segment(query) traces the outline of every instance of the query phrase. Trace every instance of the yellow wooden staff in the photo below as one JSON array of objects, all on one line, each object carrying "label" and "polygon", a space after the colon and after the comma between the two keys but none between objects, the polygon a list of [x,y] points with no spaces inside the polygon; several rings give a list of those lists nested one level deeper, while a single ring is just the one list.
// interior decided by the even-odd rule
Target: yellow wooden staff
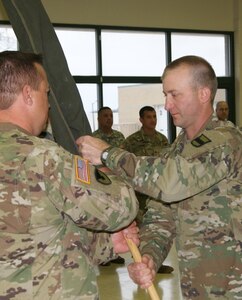
[{"label": "yellow wooden staff", "polygon": [[[131,253],[135,262],[141,262],[141,255],[139,250],[134,242],[130,239],[126,238],[127,243]],[[147,289],[150,296],[151,300],[160,300],[160,298],[153,284]]]}]

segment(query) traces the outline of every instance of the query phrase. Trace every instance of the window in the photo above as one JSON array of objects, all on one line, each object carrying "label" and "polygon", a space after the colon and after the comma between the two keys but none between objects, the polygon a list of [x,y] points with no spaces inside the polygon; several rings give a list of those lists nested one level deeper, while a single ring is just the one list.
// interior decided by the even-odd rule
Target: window
[{"label": "window", "polygon": [[55,30],[65,55],[70,71],[73,76],[78,75],[96,75],[96,45],[95,41],[96,37],[94,30],[82,30],[63,28],[65,29],[59,29],[55,29]]},{"label": "window", "polygon": [[[61,43],[67,56],[68,64],[74,50],[75,61],[73,74],[78,86],[92,130],[97,130],[97,110],[102,106],[109,106],[114,112],[114,123],[113,128],[121,131],[127,136],[140,128],[138,112],[143,105],[153,105],[157,114],[157,130],[163,133],[169,138],[170,142],[174,140],[179,130],[173,126],[171,119],[164,109],[164,99],[162,91],[161,75],[165,66],[170,61],[184,55],[198,55],[203,57],[211,63],[218,77],[219,89],[215,101],[228,99],[230,109],[230,120],[235,122],[233,65],[233,34],[229,32],[214,32],[163,30],[134,29],[92,27],[88,28],[68,28],[68,34],[73,31],[73,37],[65,40],[66,29],[56,29],[58,34],[62,31]],[[81,66],[81,61],[88,62],[85,66]],[[93,92],[88,92],[91,83]],[[69,52],[66,48],[65,43],[68,43]],[[80,65],[79,71],[75,70]],[[88,48],[86,52],[82,49]]]},{"label": "window", "polygon": [[217,76],[225,76],[229,75],[230,70],[228,69],[226,64],[228,57],[226,54],[227,45],[226,42],[226,36],[223,34],[204,34],[198,33],[194,34],[182,33],[171,33],[172,55],[172,60],[185,55],[197,55],[202,57],[206,59],[213,67]]},{"label": "window", "polygon": [[[125,136],[139,129],[140,125],[138,113],[140,108],[145,105],[154,106],[157,114],[157,130],[165,134],[172,143],[179,131],[172,123],[171,118],[164,109],[164,99],[162,91],[162,84],[160,78],[165,66],[172,60],[184,55],[200,55],[209,61],[215,70],[218,80],[219,87],[215,101],[228,100],[230,111],[230,120],[235,122],[235,108],[233,38],[233,32],[205,32],[199,31],[150,29],[90,26],[68,25],[64,26],[56,24],[54,26],[67,60],[70,71],[76,81],[87,117],[93,130],[97,130],[97,110],[102,106],[110,106],[114,114],[114,128],[122,131]],[[0,44],[1,50],[17,50],[17,40],[10,25],[2,24],[0,28]]]},{"label": "window", "polygon": [[17,50],[18,46],[17,45],[17,39],[11,26],[9,25],[1,25],[0,28],[0,51],[13,50]]},{"label": "window", "polygon": [[97,85],[95,84],[77,84],[77,87],[79,91],[81,99],[82,99],[84,109],[88,119],[91,127],[93,130],[93,131],[97,129],[97,116],[98,104],[97,89]]},{"label": "window", "polygon": [[166,64],[165,47],[165,33],[145,32],[102,30],[101,35],[102,63],[103,76],[160,76],[161,72],[164,68]]}]

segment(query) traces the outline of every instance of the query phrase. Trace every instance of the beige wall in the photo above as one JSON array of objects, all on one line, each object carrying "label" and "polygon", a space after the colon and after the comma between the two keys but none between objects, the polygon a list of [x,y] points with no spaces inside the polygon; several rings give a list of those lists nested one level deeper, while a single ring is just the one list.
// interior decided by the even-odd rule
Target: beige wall
[{"label": "beige wall", "polygon": [[[242,68],[242,58],[241,54],[242,48],[242,0],[148,0],[74,0],[41,0],[50,18],[53,23],[86,24],[123,26],[146,27],[171,28],[231,31],[235,31],[235,56],[236,90],[236,117],[238,125],[242,125],[242,84],[240,80],[240,76]],[[0,1],[0,19],[7,20],[7,15]]]},{"label": "beige wall", "polygon": [[55,0],[42,0],[43,3],[50,17],[53,22],[62,22],[88,24],[130,26],[174,28],[199,29],[222,30],[233,30],[233,0],[143,0]]}]

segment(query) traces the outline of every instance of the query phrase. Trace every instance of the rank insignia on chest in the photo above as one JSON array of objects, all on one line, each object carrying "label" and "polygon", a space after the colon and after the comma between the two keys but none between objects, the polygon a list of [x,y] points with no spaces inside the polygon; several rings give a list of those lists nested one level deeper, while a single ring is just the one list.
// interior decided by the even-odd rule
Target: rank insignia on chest
[{"label": "rank insignia on chest", "polygon": [[78,156],[75,156],[75,171],[76,179],[84,183],[90,184],[90,167],[88,161]]},{"label": "rank insignia on chest", "polygon": [[191,144],[195,147],[199,147],[203,146],[203,145],[208,143],[212,141],[208,138],[208,137],[203,134],[202,134],[196,138],[195,139],[191,141]]}]

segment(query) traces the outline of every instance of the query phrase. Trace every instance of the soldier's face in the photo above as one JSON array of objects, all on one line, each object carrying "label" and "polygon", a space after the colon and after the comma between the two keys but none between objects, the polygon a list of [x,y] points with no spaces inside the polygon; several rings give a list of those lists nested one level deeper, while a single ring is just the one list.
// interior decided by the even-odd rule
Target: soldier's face
[{"label": "soldier's face", "polygon": [[223,104],[223,102],[219,104],[216,110],[216,113],[219,120],[223,120],[223,121],[228,119],[229,111],[228,105],[225,101]]},{"label": "soldier's face", "polygon": [[105,109],[101,111],[98,119],[100,129],[101,128],[110,128],[110,130],[113,124],[113,115],[112,110],[108,109]]},{"label": "soldier's face", "polygon": [[140,117],[140,122],[141,122],[143,127],[149,129],[155,129],[157,122],[156,112],[154,111],[146,111],[145,110],[144,115],[141,119]]},{"label": "soldier's face", "polygon": [[196,123],[201,109],[199,98],[199,94],[198,89],[193,88],[191,83],[192,81],[191,75],[187,66],[180,66],[173,70],[168,71],[163,79],[163,91],[166,99],[165,104],[165,110],[169,111],[173,119],[174,125],[182,128],[187,129],[192,126]]}]

